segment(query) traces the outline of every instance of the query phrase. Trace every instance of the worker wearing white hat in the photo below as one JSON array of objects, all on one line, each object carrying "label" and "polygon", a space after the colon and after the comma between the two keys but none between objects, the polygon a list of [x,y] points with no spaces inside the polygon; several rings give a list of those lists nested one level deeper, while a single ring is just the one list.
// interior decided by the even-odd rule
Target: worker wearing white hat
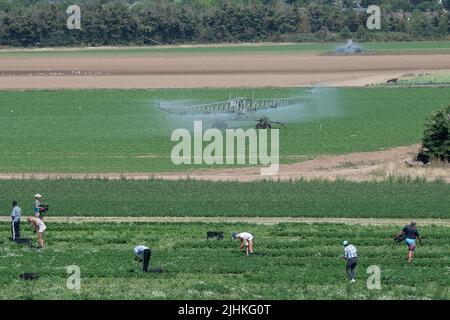
[{"label": "worker wearing white hat", "polygon": [[346,267],[346,271],[350,279],[350,283],[355,283],[356,281],[356,277],[355,270],[357,263],[358,258],[357,257],[357,250],[355,246],[349,243],[349,241],[345,240],[344,242],[343,240],[344,251],[344,255],[345,256],[341,257],[347,261]]},{"label": "worker wearing white hat", "polygon": [[141,245],[139,245],[134,248],[135,259],[136,261],[143,262],[143,271],[145,272],[149,272],[148,269],[149,264],[151,256],[151,251],[148,247]]},{"label": "worker wearing white hat", "polygon": [[41,197],[42,199],[42,195],[41,195],[38,193],[34,195],[35,199],[34,207],[34,211],[35,217],[39,217],[40,213],[39,212],[41,203],[40,202]]}]

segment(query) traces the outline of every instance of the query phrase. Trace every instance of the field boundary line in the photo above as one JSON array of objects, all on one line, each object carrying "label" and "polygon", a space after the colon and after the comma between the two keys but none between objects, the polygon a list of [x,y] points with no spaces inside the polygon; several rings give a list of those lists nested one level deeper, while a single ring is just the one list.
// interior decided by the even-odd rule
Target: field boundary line
[{"label": "field boundary line", "polygon": [[[198,217],[186,217],[156,216],[152,217],[146,216],[128,216],[124,217],[102,216],[55,216],[51,217],[46,217],[45,221],[49,223],[72,223],[76,224],[85,223],[226,223],[237,224],[242,223],[266,225],[274,225],[282,223],[327,224],[364,225],[384,226],[387,225],[404,225],[409,223],[410,219],[392,218],[353,218],[309,217],[226,217],[222,216],[216,217],[208,217],[204,216]],[[450,219],[425,219],[416,219],[418,225],[424,226],[428,225],[432,225],[450,227]],[[6,216],[0,216],[0,222],[10,222],[10,218]]]}]

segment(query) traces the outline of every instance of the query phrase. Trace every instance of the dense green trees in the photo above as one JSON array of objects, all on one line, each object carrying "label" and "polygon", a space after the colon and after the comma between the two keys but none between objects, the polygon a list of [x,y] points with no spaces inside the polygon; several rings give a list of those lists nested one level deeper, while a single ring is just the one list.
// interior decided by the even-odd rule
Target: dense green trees
[{"label": "dense green trees", "polygon": [[424,132],[423,145],[426,149],[426,153],[430,158],[448,162],[450,162],[450,106],[449,106],[441,110],[438,110],[428,117],[426,123]]},{"label": "dense green trees", "polygon": [[[436,1],[406,0],[361,0],[362,7],[372,4],[380,5],[382,12],[382,30],[369,30],[365,27],[368,14],[362,9],[358,10],[352,0],[157,0],[82,0],[75,1],[27,0],[0,0],[0,45],[17,46],[124,45],[187,43],[275,41],[336,41],[351,37],[361,41],[440,39],[448,39],[450,31],[449,26],[449,18],[450,0],[444,0],[441,5]],[[81,7],[81,30],[67,30],[66,25],[67,16],[66,8],[75,3]]]}]

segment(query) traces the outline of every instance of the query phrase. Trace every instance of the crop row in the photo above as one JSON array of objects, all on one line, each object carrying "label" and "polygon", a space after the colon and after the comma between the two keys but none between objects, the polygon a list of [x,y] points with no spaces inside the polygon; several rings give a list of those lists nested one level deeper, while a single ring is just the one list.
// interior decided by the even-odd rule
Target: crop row
[{"label": "crop row", "polygon": [[450,84],[450,73],[437,73],[433,74],[426,74],[408,77],[403,78],[398,81],[399,84],[408,85],[446,85]]},{"label": "crop row", "polygon": [[69,179],[27,180],[0,180],[1,199],[0,210],[5,215],[9,213],[12,200],[17,200],[25,215],[32,213],[33,195],[38,192],[44,195],[43,201],[50,204],[49,216],[257,216],[268,217],[275,216],[346,217],[362,217],[369,218],[392,217],[409,219],[414,218],[450,218],[449,203],[450,185],[443,182],[397,181],[371,182],[358,183],[341,181],[333,182],[318,181],[276,182],[250,182],[246,183],[228,182],[141,180],[113,180],[95,179],[75,180]]},{"label": "crop row", "polygon": [[[436,227],[419,228],[426,240],[418,247],[412,266],[406,263],[406,245],[393,242],[390,236],[402,226],[374,227],[331,225],[284,224],[272,226],[262,226],[239,224],[50,224],[46,233],[47,249],[39,252],[7,242],[7,224],[2,224],[0,234],[0,257],[2,269],[0,276],[0,298],[41,299],[59,298],[68,299],[78,298],[87,299],[236,299],[362,299],[449,298],[448,283],[450,272],[448,261],[450,231],[446,228]],[[350,288],[344,270],[344,262],[339,258],[342,254],[341,242],[347,238],[359,248],[358,283]],[[162,267],[166,272],[145,274],[140,271],[140,265],[133,261],[133,247],[137,244],[147,244],[152,250],[151,267]],[[238,249],[238,243],[230,238],[231,231],[251,231],[255,236],[255,256],[245,257]],[[81,292],[76,292],[66,287],[67,274],[65,268],[70,265],[78,265],[81,271]],[[378,265],[381,270],[381,290],[368,290],[365,283],[370,275],[365,273],[369,265]],[[39,272],[41,278],[34,282],[24,282],[17,276],[22,272]],[[206,240],[207,230],[224,231],[225,240]],[[31,236],[31,232],[24,229],[25,235]]]},{"label": "crop row", "polygon": [[[55,50],[24,50],[6,51],[0,52],[0,56],[28,57],[31,56],[35,57],[42,56],[50,57],[61,56],[116,56],[166,55],[177,54],[187,55],[192,54],[249,54],[276,54],[291,53],[295,54],[308,53],[327,53],[334,52],[338,43],[301,43],[297,44],[271,45],[255,45],[221,46],[179,47],[168,47],[164,48],[156,47],[151,47],[131,48],[127,47],[110,49],[106,48],[87,49]],[[446,52],[450,49],[450,45],[449,41],[403,41],[401,42],[375,42],[359,43],[363,48],[369,51],[377,53],[404,52]]]}]

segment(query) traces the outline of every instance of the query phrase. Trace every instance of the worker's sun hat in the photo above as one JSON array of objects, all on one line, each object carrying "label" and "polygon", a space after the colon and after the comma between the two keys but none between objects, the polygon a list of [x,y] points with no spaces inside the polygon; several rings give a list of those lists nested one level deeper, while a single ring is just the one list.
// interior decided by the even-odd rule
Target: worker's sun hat
[{"label": "worker's sun hat", "polygon": [[416,225],[416,221],[415,220],[411,220],[411,225]]},{"label": "worker's sun hat", "polygon": [[238,232],[237,234],[237,232],[233,232],[232,234],[232,238],[233,240],[237,239]]},{"label": "worker's sun hat", "polygon": [[347,246],[349,244],[348,240],[344,240],[346,241],[343,241],[343,246]]},{"label": "worker's sun hat", "polygon": [[34,197],[36,198],[40,198],[43,196],[41,194],[37,193],[37,195],[36,193]]}]

